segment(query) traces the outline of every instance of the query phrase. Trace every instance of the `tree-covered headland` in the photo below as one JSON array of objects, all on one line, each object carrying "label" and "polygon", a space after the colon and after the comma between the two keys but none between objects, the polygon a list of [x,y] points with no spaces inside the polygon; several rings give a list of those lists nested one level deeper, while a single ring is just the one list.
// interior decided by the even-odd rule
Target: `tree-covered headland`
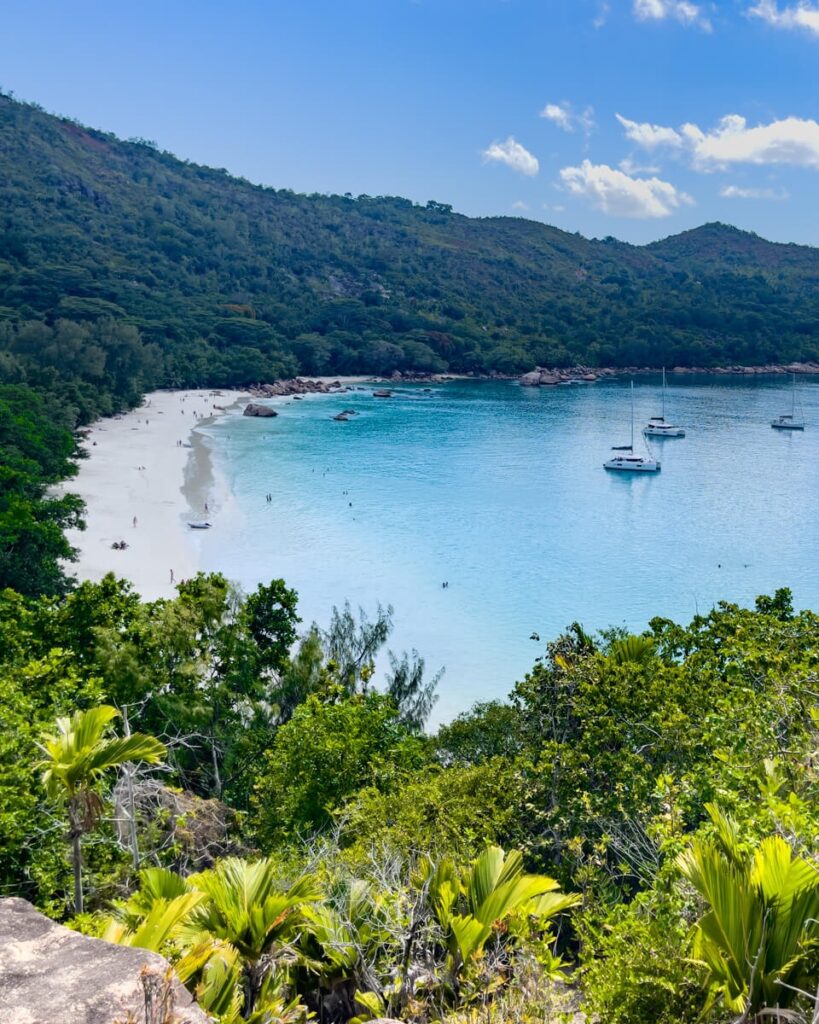
[{"label": "tree-covered headland", "polygon": [[644,247],[587,238],[519,217],[467,218],[439,201],[420,205],[391,196],[307,195],[259,185],[175,157],[145,140],[122,140],[0,94],[0,365],[5,378],[47,385],[57,377],[70,382],[72,404],[92,403],[100,388],[120,402],[146,386],[243,385],[294,373],[386,373],[403,369],[518,373],[537,365],[704,366],[782,362],[819,357],[819,252],[812,247],[774,244],[724,225],[710,224]]}]

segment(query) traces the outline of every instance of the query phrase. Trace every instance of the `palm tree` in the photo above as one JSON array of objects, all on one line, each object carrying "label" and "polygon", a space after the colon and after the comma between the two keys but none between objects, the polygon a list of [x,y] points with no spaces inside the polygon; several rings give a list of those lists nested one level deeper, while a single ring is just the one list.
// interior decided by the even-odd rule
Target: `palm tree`
[{"label": "palm tree", "polygon": [[296,998],[288,1000],[286,972],[279,970],[282,963],[301,962],[295,946],[302,932],[314,932],[321,922],[316,902],[321,894],[316,883],[304,877],[289,888],[281,886],[271,860],[248,861],[231,858],[221,861],[216,868],[184,878],[167,869],[153,868],[140,871],[141,889],[124,902],[116,904],[103,937],[116,944],[143,947],[170,957],[180,981],[192,987],[198,1004],[225,1024],[237,1024],[241,1021],[263,1024],[275,1020],[285,1024],[303,1019],[305,1010]]},{"label": "palm tree", "polygon": [[615,640],[610,646],[607,657],[608,663],[612,665],[643,664],[651,660],[655,653],[654,641],[649,637],[637,635],[629,635]]},{"label": "palm tree", "polygon": [[67,805],[69,829],[68,838],[71,844],[74,881],[74,913],[83,913],[82,862],[81,837],[95,826],[105,805],[96,787],[109,769],[133,761],[141,760],[157,764],[165,754],[165,747],[158,739],[138,733],[121,738],[109,735],[110,723],[120,714],[115,708],[104,705],[57,719],[56,733],[44,736],[42,744],[37,744],[45,756],[38,766],[43,770],[43,782],[49,796]]},{"label": "palm tree", "polygon": [[147,949],[159,953],[166,953],[168,944],[173,942],[188,923],[193,909],[205,899],[204,894],[192,890],[185,879],[176,873],[164,868],[148,868],[139,872],[140,888],[126,901],[114,904],[112,915],[102,936],[108,942]]},{"label": "palm tree", "polygon": [[309,930],[310,924],[303,911],[320,899],[322,893],[314,879],[304,876],[287,889],[282,886],[273,861],[267,858],[252,862],[236,858],[226,858],[215,868],[190,877],[187,882],[194,890],[205,894],[205,901],[193,909],[188,930],[190,938],[199,943],[202,949],[220,950],[228,973],[234,965],[240,972],[243,991],[242,1010],[244,1018],[251,1019],[259,1003],[279,995],[276,954],[295,941],[302,930]]},{"label": "palm tree", "polygon": [[548,876],[524,874],[522,854],[514,850],[507,854],[500,847],[489,845],[463,874],[450,860],[444,860],[434,867],[428,862],[420,868],[426,882],[433,912],[443,932],[449,953],[448,964],[454,993],[457,998],[460,976],[471,960],[480,956],[491,936],[502,934],[507,919],[520,913],[530,916],[542,927],[552,918],[577,904],[579,899],[578,895],[561,893],[557,882]]},{"label": "palm tree", "polygon": [[709,994],[706,1010],[719,1001],[737,1017],[737,1022],[759,1024],[772,1018],[798,1019],[787,1011],[808,989],[815,992],[819,976],[819,871],[813,863],[794,855],[788,844],[779,835],[763,839],[751,857],[740,846],[735,823],[710,805],[706,806],[717,830],[717,840],[696,839],[678,859],[679,868],[710,907],[693,929],[693,955],[707,969]]}]

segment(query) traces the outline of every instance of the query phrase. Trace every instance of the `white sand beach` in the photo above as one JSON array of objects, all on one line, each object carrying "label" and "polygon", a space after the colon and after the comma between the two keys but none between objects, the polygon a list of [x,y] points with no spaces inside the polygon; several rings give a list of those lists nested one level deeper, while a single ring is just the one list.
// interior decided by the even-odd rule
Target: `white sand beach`
[{"label": "white sand beach", "polygon": [[[63,490],[78,494],[86,501],[86,530],[68,532],[68,540],[78,551],[78,560],[67,568],[81,580],[100,580],[108,571],[129,579],[145,600],[173,596],[176,583],[195,574],[198,567],[194,532],[186,525],[190,521],[213,520],[225,500],[224,487],[213,474],[207,449],[195,429],[247,396],[237,391],[217,390],[153,391],[138,409],[93,423],[83,446],[89,457],[81,461],[78,475],[61,486]],[[113,549],[113,543],[126,541],[126,550]]]}]

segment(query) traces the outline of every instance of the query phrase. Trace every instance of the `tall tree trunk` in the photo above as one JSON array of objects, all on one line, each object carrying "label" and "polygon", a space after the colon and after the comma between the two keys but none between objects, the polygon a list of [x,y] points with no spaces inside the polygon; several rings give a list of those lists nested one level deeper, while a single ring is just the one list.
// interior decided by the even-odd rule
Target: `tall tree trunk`
[{"label": "tall tree trunk", "polygon": [[222,781],[219,766],[218,754],[216,744],[215,737],[212,732],[211,749],[213,772],[213,794],[217,799],[221,799],[222,793]]},{"label": "tall tree trunk", "polygon": [[72,829],[71,839],[72,851],[72,862],[74,882],[74,905],[75,913],[79,914],[83,913],[84,906],[82,882],[82,860],[81,835],[78,830]]},{"label": "tall tree trunk", "polygon": [[[140,867],[140,861],[137,828],[135,812],[135,803],[133,779],[134,765],[130,762],[124,766],[128,802],[129,832],[131,851],[134,870],[138,871]],[[125,737],[131,735],[127,706],[123,706],[123,729]]]}]

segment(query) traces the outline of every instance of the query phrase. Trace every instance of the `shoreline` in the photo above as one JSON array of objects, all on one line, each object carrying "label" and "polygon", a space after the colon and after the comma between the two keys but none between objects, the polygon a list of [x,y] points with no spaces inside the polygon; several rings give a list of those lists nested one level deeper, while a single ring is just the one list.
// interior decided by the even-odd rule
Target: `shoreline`
[{"label": "shoreline", "polygon": [[[230,485],[215,462],[205,433],[200,429],[227,415],[238,415],[238,407],[256,397],[275,407],[286,407],[298,393],[306,399],[342,393],[354,385],[421,383],[425,380],[503,380],[523,382],[519,376],[435,375],[382,378],[357,376],[310,379],[314,382],[341,385],[339,390],[261,395],[256,390],[196,389],[154,391],[145,396],[140,406],[126,413],[99,420],[81,431],[84,457],[78,461],[78,475],[54,487],[55,493],[76,493],[86,502],[85,529],[65,531],[68,541],[77,551],[77,561],[65,564],[67,574],[82,580],[98,581],[109,572],[129,580],[145,601],[175,596],[177,583],[196,574],[200,565],[200,533],[187,527],[189,522],[210,521],[236,512]],[[720,376],[737,374],[743,376],[790,372],[819,373],[817,364],[791,364],[778,370],[771,367],[675,371]],[[603,378],[656,370],[596,370],[597,376]],[[125,549],[112,547],[125,540]]]},{"label": "shoreline", "polygon": [[[100,419],[80,431],[83,456],[78,462],[78,474],[54,487],[54,492],[78,494],[85,503],[85,530],[66,530],[67,539],[77,553],[76,561],[66,563],[66,573],[79,581],[100,581],[108,572],[127,579],[144,600],[175,597],[177,583],[195,575],[200,566],[198,535],[187,523],[214,520],[231,512],[232,490],[215,463],[203,428],[225,416],[237,414],[238,408],[255,397],[252,389],[205,389],[158,390],[146,394],[140,406],[123,413]],[[372,382],[371,376],[313,377],[322,384],[340,383],[339,395],[352,385]],[[282,407],[289,395],[267,397],[270,405]],[[124,550],[112,545],[125,541]]]},{"label": "shoreline", "polygon": [[[66,572],[79,580],[99,581],[108,572],[128,579],[145,601],[174,596],[176,583],[197,573],[199,560],[194,533],[185,524],[203,517],[206,508],[216,514],[230,498],[228,488],[215,471],[207,445],[197,428],[209,424],[248,397],[246,392],[223,389],[189,389],[174,391],[157,391],[147,394],[139,407],[117,416],[100,419],[82,431],[84,457],[79,461],[77,475],[57,486],[60,493],[76,493],[86,502],[85,529],[66,531],[67,539],[77,551],[77,560],[66,565]],[[116,549],[111,545],[125,540],[126,549]]]},{"label": "shoreline", "polygon": [[[518,381],[524,387],[552,386],[569,383],[593,383],[600,379],[654,375],[662,371],[663,367],[591,367],[579,364],[571,367],[537,367],[525,373],[508,376],[504,375],[489,375],[485,378],[477,376],[473,379],[510,379]],[[707,368],[675,366],[666,369],[667,374],[683,376],[736,376],[740,377],[795,374],[804,375],[819,375],[819,363],[809,362],[796,362],[785,364],[772,364],[748,366],[734,365]]]}]

